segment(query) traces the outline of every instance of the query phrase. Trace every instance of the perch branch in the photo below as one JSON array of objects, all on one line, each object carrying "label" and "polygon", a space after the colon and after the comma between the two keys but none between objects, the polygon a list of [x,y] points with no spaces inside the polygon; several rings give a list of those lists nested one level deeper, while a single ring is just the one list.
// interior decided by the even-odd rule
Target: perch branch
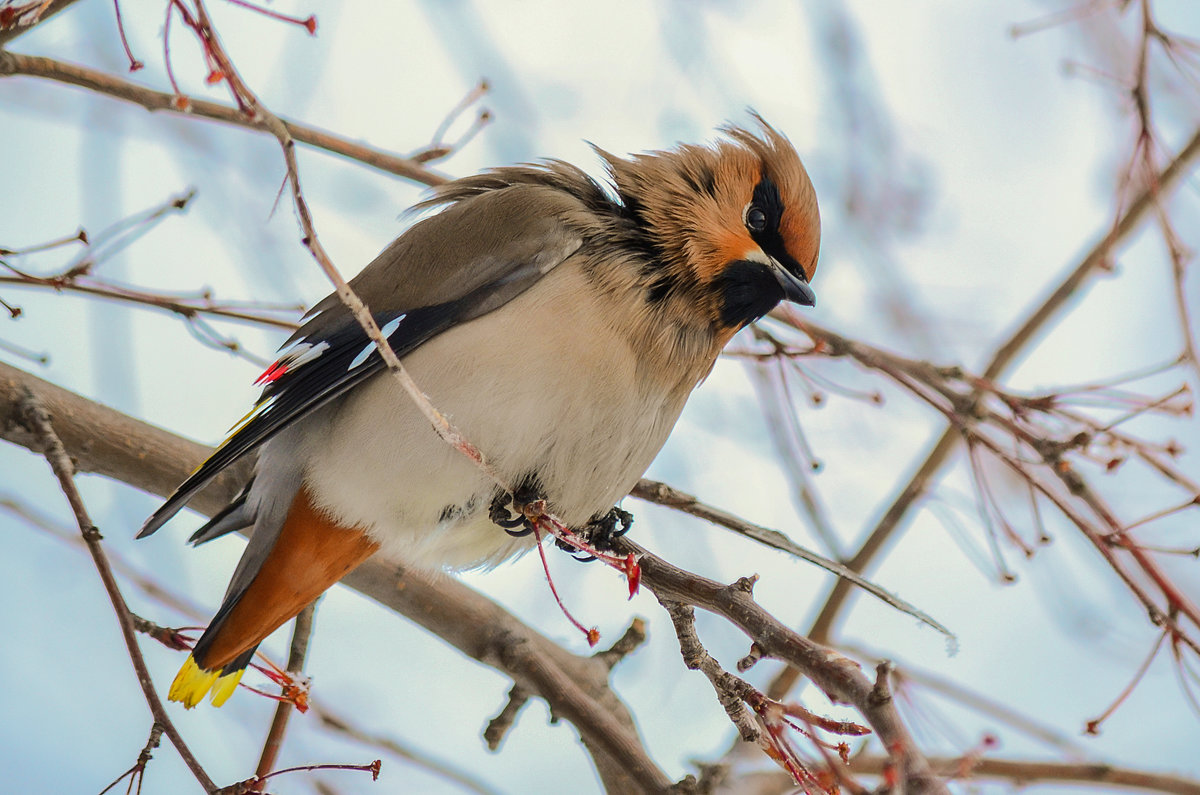
[{"label": "perch branch", "polygon": [[[609,669],[602,658],[576,656],[523,623],[484,596],[455,579],[370,560],[343,580],[344,584],[433,632],[472,658],[501,671],[546,700],[552,711],[575,724],[606,782],[616,782],[628,792],[662,792],[672,784],[645,752],[628,711],[607,685]],[[102,474],[149,492],[165,496],[211,453],[210,449],[134,419],[0,362],[0,438],[38,452],[42,449],[36,437],[20,422],[20,404],[30,390],[48,407],[58,432],[78,471]],[[190,507],[210,516],[231,502],[249,474],[248,467],[221,476],[195,497]]]}]

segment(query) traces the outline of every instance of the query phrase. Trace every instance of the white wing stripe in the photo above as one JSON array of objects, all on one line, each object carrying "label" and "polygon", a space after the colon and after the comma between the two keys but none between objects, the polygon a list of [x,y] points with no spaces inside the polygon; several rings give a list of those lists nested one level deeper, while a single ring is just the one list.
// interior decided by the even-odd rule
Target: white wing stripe
[{"label": "white wing stripe", "polygon": [[[375,342],[369,342],[363,349],[352,361],[347,369],[352,370],[362,364],[376,348]],[[381,333],[385,338],[389,338],[398,328],[400,323],[406,316],[406,314],[402,314],[389,322],[381,328]]]}]

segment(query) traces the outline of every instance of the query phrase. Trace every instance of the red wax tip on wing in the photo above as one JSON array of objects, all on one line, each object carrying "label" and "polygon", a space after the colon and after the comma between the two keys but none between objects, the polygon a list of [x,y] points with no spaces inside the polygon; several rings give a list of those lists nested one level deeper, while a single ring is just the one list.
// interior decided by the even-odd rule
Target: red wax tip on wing
[{"label": "red wax tip on wing", "polygon": [[288,369],[287,364],[281,361],[277,361],[257,378],[254,385],[262,385],[273,382],[282,376]]}]

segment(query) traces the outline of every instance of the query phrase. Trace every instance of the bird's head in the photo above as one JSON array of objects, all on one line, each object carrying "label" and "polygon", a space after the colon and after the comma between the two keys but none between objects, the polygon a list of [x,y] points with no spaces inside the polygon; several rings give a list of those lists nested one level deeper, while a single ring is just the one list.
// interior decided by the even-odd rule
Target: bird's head
[{"label": "bird's head", "polygon": [[682,145],[676,149],[617,158],[602,151],[621,199],[638,224],[651,251],[655,272],[647,274],[647,302],[665,302],[674,297],[687,299],[692,308],[700,310],[724,338],[757,319],[785,300],[812,307],[816,300],[809,283],[817,266],[820,238],[820,221],[815,191],[797,153],[788,140],[756,115],[758,132],[732,125],[723,129],[724,137],[710,146]]}]

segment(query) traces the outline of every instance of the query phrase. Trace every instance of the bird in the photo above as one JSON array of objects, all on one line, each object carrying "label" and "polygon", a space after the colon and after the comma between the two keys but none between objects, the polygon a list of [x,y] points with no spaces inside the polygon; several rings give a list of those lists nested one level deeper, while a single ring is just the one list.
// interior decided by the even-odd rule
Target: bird
[{"label": "bird", "polygon": [[349,282],[408,372],[436,408],[485,455],[505,489],[439,436],[390,373],[371,339],[335,293],[315,304],[257,382],[263,389],[255,407],[208,459],[145,522],[137,537],[152,535],[222,470],[256,452],[253,476],[234,500],[188,539],[195,545],[249,527],[249,540],[218,610],[172,683],[168,696],[191,709],[207,696],[218,707],[230,697],[260,642],[362,562],[376,554],[426,568],[452,571],[491,567],[532,547],[534,539],[497,515],[497,508],[537,497],[570,528],[602,530],[630,520],[616,505],[632,489],[664,444],[691,393],[709,375],[721,350],[737,332],[784,302],[814,307],[813,279],[820,247],[820,216],[814,187],[791,141],[754,112],[752,125],[725,124],[712,141],[618,157],[593,146],[608,174],[600,180],[561,160],[496,168],[444,183],[414,209],[424,214]]}]

